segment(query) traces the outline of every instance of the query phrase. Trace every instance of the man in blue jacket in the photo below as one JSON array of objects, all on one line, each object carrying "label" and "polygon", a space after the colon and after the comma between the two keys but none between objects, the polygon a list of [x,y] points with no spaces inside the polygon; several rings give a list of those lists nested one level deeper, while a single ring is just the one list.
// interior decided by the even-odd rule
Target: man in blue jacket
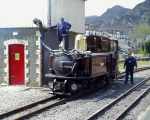
[{"label": "man in blue jacket", "polygon": [[38,26],[41,34],[41,40],[44,41],[45,39],[46,32],[50,29],[57,28],[57,36],[60,43],[63,42],[63,45],[64,49],[68,50],[69,46],[69,31],[71,28],[71,24],[70,23],[65,21],[64,18],[60,18],[62,19],[60,21],[57,25],[48,27],[49,28],[44,27],[41,21],[42,20],[40,20],[36,18],[33,20],[34,24],[36,24]]},{"label": "man in blue jacket", "polygon": [[134,68],[136,67],[137,69],[137,62],[135,58],[135,57],[132,56],[130,52],[128,56],[125,60],[124,66],[125,70],[125,74],[126,72],[125,77],[125,82],[123,83],[127,84],[128,83],[128,79],[130,75],[130,77],[131,84],[134,84],[133,77]]},{"label": "man in blue jacket", "polygon": [[58,39],[61,44],[62,41],[64,45],[64,49],[66,49],[66,51],[69,47],[69,31],[71,28],[71,24],[70,23],[65,21],[64,18],[61,18],[60,24],[59,22],[57,25],[57,31]]}]

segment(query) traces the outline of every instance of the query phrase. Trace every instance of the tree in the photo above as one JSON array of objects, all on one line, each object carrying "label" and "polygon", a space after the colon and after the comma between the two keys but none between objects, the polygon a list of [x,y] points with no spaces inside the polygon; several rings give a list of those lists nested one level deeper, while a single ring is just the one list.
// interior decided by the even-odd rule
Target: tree
[{"label": "tree", "polygon": [[148,41],[146,41],[145,44],[145,52],[150,55],[150,40]]},{"label": "tree", "polygon": [[150,25],[146,23],[141,23],[137,25],[136,25],[133,30],[133,32],[132,30],[129,34],[129,38],[136,44],[138,44],[135,46],[139,46],[137,47],[142,48],[145,42],[147,36],[150,35]]}]

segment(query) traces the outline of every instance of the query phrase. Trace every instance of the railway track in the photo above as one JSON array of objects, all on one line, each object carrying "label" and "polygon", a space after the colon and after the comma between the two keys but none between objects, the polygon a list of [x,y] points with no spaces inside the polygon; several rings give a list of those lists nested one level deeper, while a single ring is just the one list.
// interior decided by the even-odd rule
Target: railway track
[{"label": "railway track", "polygon": [[96,120],[94,119],[101,120],[122,120],[125,116],[139,101],[149,92],[150,92],[150,77],[145,79],[139,83],[135,85],[127,91],[121,95],[113,101],[102,108],[91,115],[87,118],[85,119],[88,120]]},{"label": "railway track", "polygon": [[[80,97],[84,95],[81,93],[82,94],[73,95],[72,97],[66,98],[62,98],[62,99],[55,96],[54,96],[47,98],[44,99],[30,104],[23,106],[19,108],[17,108],[8,112],[0,114],[0,120],[22,120],[30,118],[35,115],[41,113],[46,110],[49,109],[51,109],[55,107],[66,103],[67,102],[71,101]],[[87,93],[90,91],[86,92]]]},{"label": "railway track", "polygon": [[53,97],[46,98],[42,100],[26,105],[15,109],[5,113],[0,114],[0,119],[3,120],[1,119],[13,120],[17,120],[24,119],[34,114],[40,113],[40,112],[49,108],[51,108],[58,105],[59,103],[59,105],[64,103],[66,101],[62,100],[58,100],[55,96],[51,96]]},{"label": "railway track", "polygon": [[[1,113],[0,116],[0,120],[22,120],[30,118],[35,115],[41,113],[46,110],[49,109],[53,108],[60,105],[65,104],[65,103],[81,97],[86,94],[92,93],[91,92],[91,90],[88,90],[82,93],[76,94],[78,95],[73,95],[72,97],[66,98],[61,99],[56,97],[57,96],[54,96],[47,98],[44,99],[30,104],[20,107],[5,113]],[[92,92],[94,91],[93,89]]]},{"label": "railway track", "polygon": [[[67,102],[72,100],[78,98],[84,94],[79,94],[77,95],[67,99],[58,99],[58,98],[54,96],[40,100],[36,102],[20,107],[5,113],[1,113],[0,116],[0,120],[6,119],[9,120],[20,120],[29,118],[36,114],[40,113],[48,109],[50,109],[57,106],[64,104]],[[150,69],[150,67],[145,67],[147,68],[139,68],[136,72],[142,71],[143,70]],[[124,73],[120,74],[119,78],[123,77],[124,75]],[[90,91],[86,91],[86,92],[83,93],[86,94],[90,93]]]}]

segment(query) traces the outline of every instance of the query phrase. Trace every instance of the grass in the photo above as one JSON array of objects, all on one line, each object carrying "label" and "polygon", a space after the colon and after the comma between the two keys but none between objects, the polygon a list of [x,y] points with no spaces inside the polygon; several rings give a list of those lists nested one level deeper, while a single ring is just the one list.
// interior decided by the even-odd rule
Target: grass
[{"label": "grass", "polygon": [[150,67],[150,60],[148,61],[138,61],[138,66],[142,67],[143,66],[148,66],[149,65]]}]

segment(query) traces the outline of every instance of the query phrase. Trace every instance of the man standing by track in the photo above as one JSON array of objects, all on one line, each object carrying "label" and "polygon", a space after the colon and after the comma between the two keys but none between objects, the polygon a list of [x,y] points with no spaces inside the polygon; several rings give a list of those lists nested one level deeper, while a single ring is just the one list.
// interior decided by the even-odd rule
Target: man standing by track
[{"label": "man standing by track", "polygon": [[125,60],[124,64],[125,72],[125,82],[123,83],[127,84],[128,83],[128,79],[130,75],[130,77],[131,84],[134,84],[133,77],[134,68],[136,67],[137,69],[137,62],[134,56],[133,57],[130,51],[128,55],[128,56]]}]

